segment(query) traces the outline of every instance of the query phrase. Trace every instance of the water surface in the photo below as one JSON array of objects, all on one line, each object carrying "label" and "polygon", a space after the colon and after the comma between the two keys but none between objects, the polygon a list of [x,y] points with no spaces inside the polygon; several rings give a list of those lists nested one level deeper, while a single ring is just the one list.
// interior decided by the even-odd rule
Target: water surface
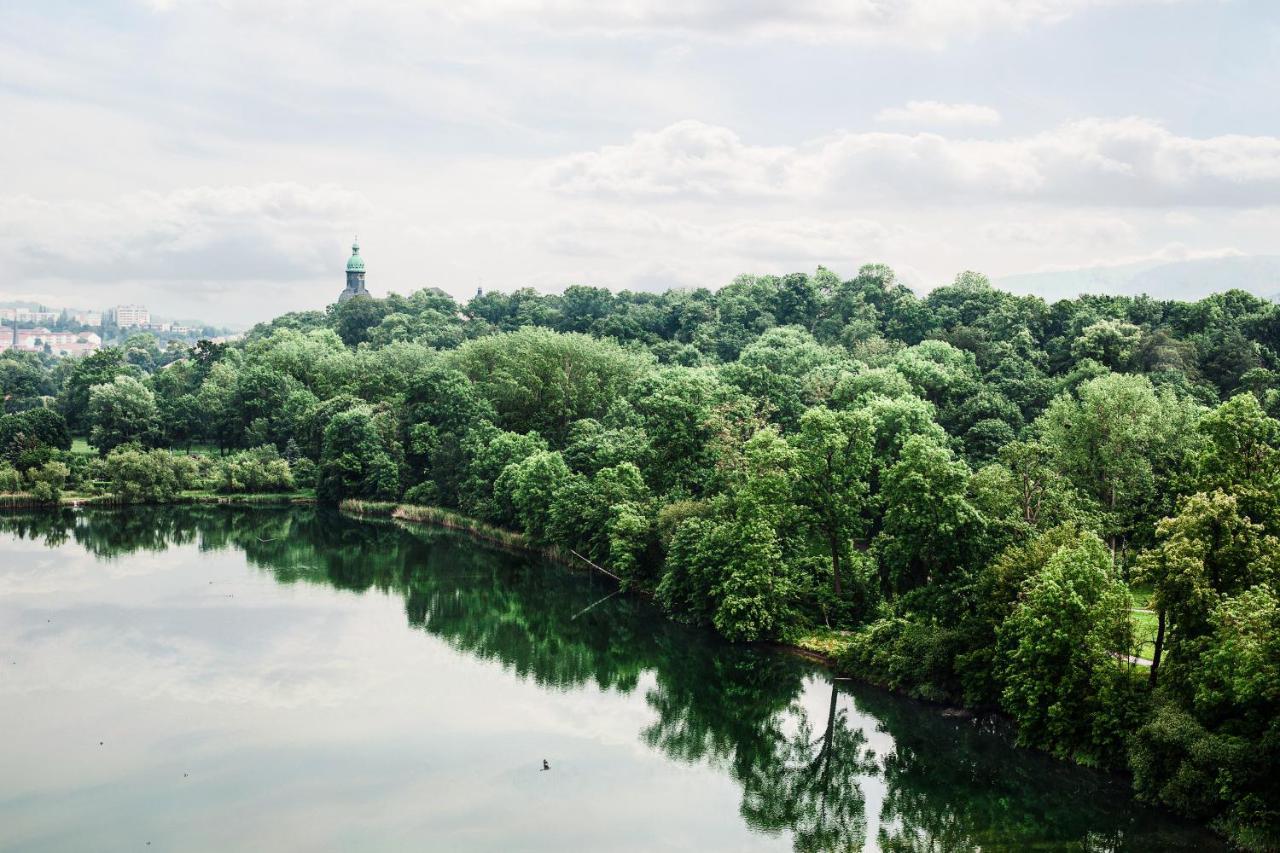
[{"label": "water surface", "polygon": [[321,509],[182,508],[0,515],[0,851],[712,850],[1217,849],[1206,833],[1135,804],[1118,781],[1021,750],[935,708],[842,680],[789,655],[726,645],[707,633],[666,622],[643,601],[617,594],[608,580],[492,550],[440,531],[349,519]]}]

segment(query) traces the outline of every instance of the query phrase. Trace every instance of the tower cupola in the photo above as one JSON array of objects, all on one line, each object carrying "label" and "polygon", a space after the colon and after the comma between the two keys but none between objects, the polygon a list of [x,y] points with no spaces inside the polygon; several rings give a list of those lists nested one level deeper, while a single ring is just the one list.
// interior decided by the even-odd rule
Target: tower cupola
[{"label": "tower cupola", "polygon": [[348,260],[346,267],[346,285],[339,297],[339,302],[341,303],[357,296],[369,296],[365,286],[365,265],[364,260],[360,254],[360,248],[358,238],[353,240],[351,256]]}]

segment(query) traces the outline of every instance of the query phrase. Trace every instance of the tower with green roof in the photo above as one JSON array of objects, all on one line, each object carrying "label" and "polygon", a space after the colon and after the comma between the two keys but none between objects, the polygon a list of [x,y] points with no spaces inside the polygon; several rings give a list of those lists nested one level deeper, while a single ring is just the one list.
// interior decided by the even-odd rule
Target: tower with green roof
[{"label": "tower with green roof", "polygon": [[352,243],[352,254],[347,263],[346,270],[346,286],[339,297],[339,302],[345,302],[354,297],[369,295],[365,287],[365,268],[364,261],[360,254],[358,238]]}]

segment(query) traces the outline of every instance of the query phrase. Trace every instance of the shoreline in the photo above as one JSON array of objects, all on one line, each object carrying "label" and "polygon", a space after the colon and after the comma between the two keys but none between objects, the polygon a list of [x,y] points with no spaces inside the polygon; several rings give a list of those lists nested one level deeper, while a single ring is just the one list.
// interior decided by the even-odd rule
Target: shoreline
[{"label": "shoreline", "polygon": [[[647,591],[630,587],[607,570],[575,554],[530,543],[524,534],[482,522],[450,510],[425,505],[346,499],[335,508],[342,514],[365,519],[383,519],[402,525],[434,527],[461,533],[483,544],[510,553],[534,555],[572,570],[590,569],[613,580],[622,592],[652,599]],[[828,671],[833,681],[855,681],[934,708],[942,718],[976,723],[989,719],[1013,725],[999,710],[967,707],[963,704],[928,698],[842,667],[839,656],[854,634],[826,629],[813,629],[801,635],[741,644],[783,653],[808,661]],[[87,496],[62,495],[57,504],[29,500],[7,501],[30,497],[23,494],[0,494],[0,511],[31,509],[125,508],[133,506],[210,505],[281,507],[319,504],[313,492],[248,494],[222,494],[202,492],[177,495],[174,500],[157,503],[125,503],[110,495]],[[1042,754],[1056,762],[1085,769],[1118,779],[1130,779],[1129,772],[1092,767],[1042,751],[1017,745],[1010,736],[1010,745]],[[1148,802],[1146,808],[1154,808],[1174,818],[1202,828],[1229,843],[1229,836],[1213,825]]]},{"label": "shoreline", "polygon": [[17,509],[51,509],[91,507],[98,508],[113,507],[210,504],[263,505],[302,505],[315,504],[317,500],[312,492],[273,493],[240,493],[186,492],[169,501],[133,503],[121,500],[114,495],[90,495],[68,494],[61,495],[56,503],[39,501],[25,493],[12,493],[0,494],[0,510]]},{"label": "shoreline", "polygon": [[[1130,780],[1130,774],[1122,770],[1111,770],[1088,766],[1044,751],[1018,745],[1013,735],[1012,721],[996,709],[969,707],[961,704],[927,698],[841,667],[838,657],[850,634],[815,628],[803,636],[745,644],[798,657],[825,669],[834,681],[855,681],[934,708],[942,718],[978,725],[993,721],[1001,728],[1008,726],[1005,736],[1014,748],[1038,753],[1053,761],[1104,775],[1119,780]],[[363,501],[348,499],[338,505],[339,512],[362,518],[384,518],[404,524],[432,526],[463,533],[477,540],[510,552],[532,554],[576,570],[585,559],[572,557],[557,549],[540,547],[529,543],[523,534],[487,524],[450,510],[421,505]],[[1227,837],[1208,823],[1190,818],[1168,808],[1145,804],[1173,818],[1201,828],[1225,841]],[[644,592],[619,583],[620,591],[652,598]],[[617,577],[592,564],[588,565],[616,581]],[[1127,784],[1131,797],[1133,786]]]}]

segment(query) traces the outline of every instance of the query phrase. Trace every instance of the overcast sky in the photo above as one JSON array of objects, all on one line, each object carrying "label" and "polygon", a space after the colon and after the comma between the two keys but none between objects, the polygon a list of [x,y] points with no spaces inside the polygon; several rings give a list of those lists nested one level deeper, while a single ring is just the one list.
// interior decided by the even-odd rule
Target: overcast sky
[{"label": "overcast sky", "polygon": [[0,4],[0,297],[89,306],[142,300],[161,313],[241,324],[332,302],[341,289],[349,242],[358,231],[374,295],[435,285],[461,298],[485,289],[593,284],[618,289],[724,285],[737,274],[811,270],[821,263],[846,276],[866,262],[889,262],[911,284],[925,290],[971,268],[992,276],[1148,258],[1280,253],[1280,5],[1273,0],[625,0],[348,0],[334,5],[291,0],[11,0]]}]

